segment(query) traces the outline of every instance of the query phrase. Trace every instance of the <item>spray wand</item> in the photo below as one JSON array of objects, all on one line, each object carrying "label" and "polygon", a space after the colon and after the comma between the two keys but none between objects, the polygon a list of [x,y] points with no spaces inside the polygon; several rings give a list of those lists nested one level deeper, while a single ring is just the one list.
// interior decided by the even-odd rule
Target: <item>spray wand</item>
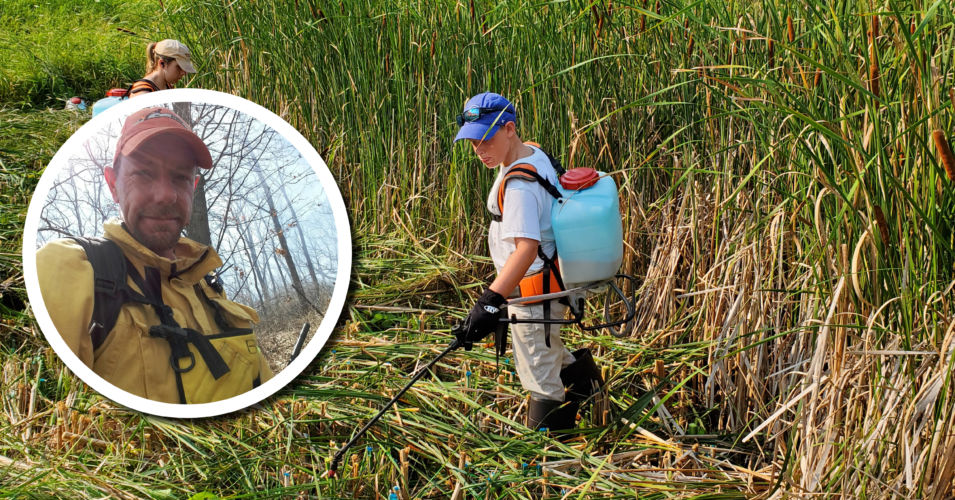
[{"label": "spray wand", "polygon": [[[410,387],[427,373],[442,358],[462,345],[456,337],[448,347],[426,365],[415,373],[407,384],[367,423],[335,454],[326,473],[327,477],[334,477],[338,466],[346,451],[360,438],[364,435],[366,431],[380,419],[388,409],[396,403],[400,398]],[[461,331],[464,327],[459,324],[452,329],[453,335]]]}]

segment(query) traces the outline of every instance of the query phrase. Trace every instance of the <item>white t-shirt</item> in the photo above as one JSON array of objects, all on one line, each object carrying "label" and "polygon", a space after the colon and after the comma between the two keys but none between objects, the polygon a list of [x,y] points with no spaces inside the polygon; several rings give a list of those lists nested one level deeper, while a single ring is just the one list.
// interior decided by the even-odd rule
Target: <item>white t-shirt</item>
[{"label": "white t-shirt", "polygon": [[[512,179],[507,183],[500,223],[494,220],[490,224],[488,238],[490,254],[497,271],[500,272],[507,259],[516,249],[514,238],[521,237],[539,241],[546,256],[554,256],[556,249],[553,232],[551,225],[551,210],[554,197],[535,180]],[[492,214],[498,215],[499,211],[497,197],[501,182],[505,174],[516,165],[524,163],[533,165],[539,175],[556,185],[558,177],[545,153],[536,147],[530,146],[534,151],[531,156],[521,158],[506,167],[501,167],[487,200],[487,205]],[[534,274],[543,268],[543,262],[538,256],[528,270],[526,275]]]}]

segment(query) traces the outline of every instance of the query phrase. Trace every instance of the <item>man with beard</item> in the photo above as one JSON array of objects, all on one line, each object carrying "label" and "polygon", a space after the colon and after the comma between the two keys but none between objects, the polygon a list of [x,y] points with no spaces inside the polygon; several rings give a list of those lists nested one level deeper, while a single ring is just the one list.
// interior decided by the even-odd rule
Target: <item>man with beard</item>
[{"label": "man with beard", "polygon": [[118,203],[122,218],[104,223],[104,238],[67,238],[49,242],[37,252],[38,278],[44,302],[57,330],[80,360],[113,385],[135,395],[165,403],[206,403],[242,394],[273,376],[250,327],[259,320],[254,309],[228,300],[213,271],[223,263],[212,248],[179,235],[190,219],[199,168],[212,169],[212,158],[206,145],[176,113],[162,107],[140,110],[125,119],[112,164],[103,171],[114,202]]}]

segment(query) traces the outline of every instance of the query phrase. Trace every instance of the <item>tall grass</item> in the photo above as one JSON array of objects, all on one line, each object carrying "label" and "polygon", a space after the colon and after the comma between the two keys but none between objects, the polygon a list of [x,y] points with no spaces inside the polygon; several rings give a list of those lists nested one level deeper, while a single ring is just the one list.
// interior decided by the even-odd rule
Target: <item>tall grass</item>
[{"label": "tall grass", "polygon": [[951,187],[931,139],[933,128],[952,135],[952,108],[945,96],[953,85],[953,16],[946,3],[790,4],[769,1],[635,4],[531,3],[503,6],[448,1],[433,9],[410,2],[351,4],[311,2],[257,8],[230,4],[183,10],[177,18],[191,42],[223,68],[193,83],[229,90],[279,110],[311,138],[330,161],[350,202],[357,232],[396,234],[454,262],[456,253],[482,254],[483,199],[490,179],[463,147],[453,148],[453,116],[468,95],[490,89],[515,98],[521,112],[520,131],[560,155],[567,166],[593,165],[616,173],[624,203],[628,253],[626,270],[645,276],[635,337],[659,349],[696,342],[707,347],[706,359],[688,363],[682,408],[707,408],[705,427],[751,436],[768,456],[761,462],[786,475],[785,487],[799,493],[843,491],[852,494],[945,496],[952,489],[951,452],[942,429],[954,416],[948,382],[953,252]]},{"label": "tall grass", "polygon": [[105,96],[106,90],[113,87],[126,88],[131,82],[144,74],[146,45],[156,37],[157,16],[161,11],[155,4],[136,0],[117,1],[105,0],[80,4],[65,2],[11,0],[4,3],[0,16],[0,50],[4,63],[0,69],[0,103],[22,109],[38,106],[63,106],[64,100],[77,95],[91,103]]}]

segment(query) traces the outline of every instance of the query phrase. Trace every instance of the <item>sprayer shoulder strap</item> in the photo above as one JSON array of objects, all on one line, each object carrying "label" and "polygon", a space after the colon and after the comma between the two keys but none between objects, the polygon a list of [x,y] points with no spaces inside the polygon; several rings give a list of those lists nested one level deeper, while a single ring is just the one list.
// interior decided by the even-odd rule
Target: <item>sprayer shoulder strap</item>
[{"label": "sprayer shoulder strap", "polygon": [[539,174],[534,166],[522,163],[514,166],[506,173],[501,181],[497,195],[498,205],[498,209],[502,215],[503,213],[504,200],[507,183],[514,179],[519,179],[527,181],[535,181],[541,185],[550,195],[557,199],[562,197],[560,191],[550,182]]},{"label": "sprayer shoulder strap", "polygon": [[134,93],[147,92],[153,92],[161,90],[156,84],[150,80],[146,79],[140,79],[133,82],[127,89],[126,95],[131,97]]}]

